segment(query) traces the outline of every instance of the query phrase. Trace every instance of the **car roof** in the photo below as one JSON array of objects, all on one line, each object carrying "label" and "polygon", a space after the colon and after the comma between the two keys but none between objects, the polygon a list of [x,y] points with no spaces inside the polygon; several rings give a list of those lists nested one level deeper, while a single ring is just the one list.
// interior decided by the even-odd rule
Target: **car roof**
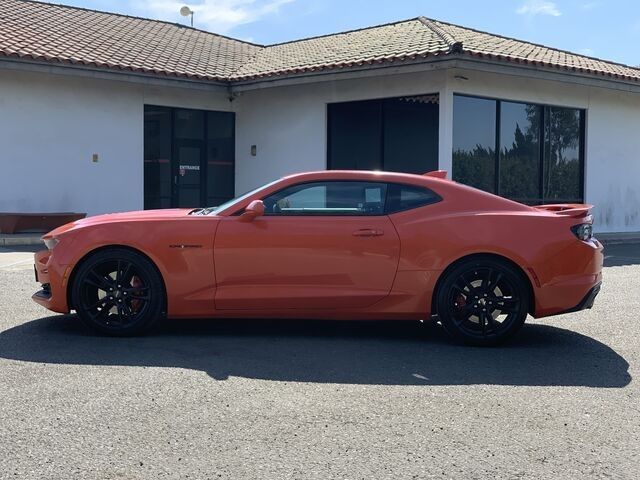
[{"label": "car roof", "polygon": [[486,210],[505,210],[532,211],[531,207],[495,195],[445,178],[447,172],[441,171],[428,172],[422,175],[395,172],[363,170],[322,170],[292,174],[284,177],[266,186],[265,190],[257,192],[238,203],[228,207],[220,213],[225,214],[229,211],[236,211],[240,208],[244,208],[250,201],[259,195],[270,194],[283,188],[301,183],[331,180],[383,182],[401,183],[429,188],[448,201],[453,208],[466,209],[470,207]]},{"label": "car roof", "polygon": [[373,181],[396,182],[427,185],[430,179],[443,181],[437,177],[406,173],[371,170],[323,170],[317,171],[298,173],[286,176],[283,179],[294,181],[331,180],[354,180]]}]

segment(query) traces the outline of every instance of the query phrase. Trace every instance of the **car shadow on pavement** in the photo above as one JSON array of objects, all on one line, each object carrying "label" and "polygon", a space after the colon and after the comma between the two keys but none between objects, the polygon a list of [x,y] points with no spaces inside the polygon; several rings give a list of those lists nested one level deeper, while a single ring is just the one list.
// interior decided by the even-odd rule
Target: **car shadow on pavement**
[{"label": "car shadow on pavement", "polygon": [[538,324],[527,324],[509,345],[501,348],[475,348],[452,344],[436,323],[400,322],[364,322],[257,320],[182,320],[167,321],[149,336],[133,338],[104,338],[88,332],[74,315],[57,315],[28,322],[0,333],[0,358],[54,364],[175,367],[206,371],[213,379],[224,380],[232,376],[279,381],[355,384],[416,385],[471,385],[475,384],[549,386],[624,387],[631,381],[627,361],[608,346],[587,336],[556,327]]}]

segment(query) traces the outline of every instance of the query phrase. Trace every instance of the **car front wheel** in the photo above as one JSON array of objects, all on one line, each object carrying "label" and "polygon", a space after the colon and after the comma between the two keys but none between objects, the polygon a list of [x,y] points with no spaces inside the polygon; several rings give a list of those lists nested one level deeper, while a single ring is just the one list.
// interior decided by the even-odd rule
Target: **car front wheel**
[{"label": "car front wheel", "polygon": [[514,335],[522,326],[528,314],[530,297],[529,289],[522,274],[508,263],[488,257],[477,257],[463,262],[447,272],[437,292],[437,314],[444,328],[454,339],[471,345],[490,346],[502,343]]},{"label": "car front wheel", "polygon": [[72,304],[80,319],[92,329],[103,334],[115,336],[127,336],[139,334],[149,329],[161,317],[164,303],[164,289],[162,279],[152,262],[142,255],[130,250],[119,248],[112,248],[97,252],[82,263],[74,277],[72,288]]}]

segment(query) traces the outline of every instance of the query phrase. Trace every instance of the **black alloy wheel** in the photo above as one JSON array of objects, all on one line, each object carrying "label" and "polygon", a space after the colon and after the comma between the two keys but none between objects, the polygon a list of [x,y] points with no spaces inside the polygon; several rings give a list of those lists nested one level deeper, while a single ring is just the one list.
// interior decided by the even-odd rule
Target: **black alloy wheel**
[{"label": "black alloy wheel", "polygon": [[161,317],[164,303],[164,289],[161,277],[152,262],[142,255],[126,249],[113,248],[97,252],[82,263],[74,277],[72,288],[72,304],[81,320],[91,328],[103,334],[117,336],[128,336],[138,334],[149,329]]},{"label": "black alloy wheel", "polygon": [[438,316],[445,330],[455,339],[470,345],[489,346],[500,344],[515,334],[522,326],[528,314],[530,298],[529,289],[522,274],[506,262],[488,257],[477,257],[462,263],[451,270],[443,280],[437,294],[437,310]]}]

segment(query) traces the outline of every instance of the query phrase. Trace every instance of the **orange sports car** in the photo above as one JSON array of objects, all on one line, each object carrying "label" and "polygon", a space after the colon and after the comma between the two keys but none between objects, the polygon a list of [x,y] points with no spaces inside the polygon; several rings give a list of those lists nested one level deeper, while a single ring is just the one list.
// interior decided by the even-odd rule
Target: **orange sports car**
[{"label": "orange sports car", "polygon": [[47,249],[35,254],[36,276],[42,287],[32,298],[52,311],[66,313],[74,309],[81,320],[104,335],[133,335],[149,329],[158,319],[208,317],[232,318],[381,319],[416,320],[436,317],[453,338],[474,345],[494,345],[512,336],[523,324],[528,314],[541,317],[590,308],[600,288],[604,248],[592,235],[591,206],[578,204],[527,206],[446,179],[443,171],[421,175],[358,171],[324,171],[292,175],[263,186],[215,208],[161,210],[102,215],[67,224],[43,236]]}]

